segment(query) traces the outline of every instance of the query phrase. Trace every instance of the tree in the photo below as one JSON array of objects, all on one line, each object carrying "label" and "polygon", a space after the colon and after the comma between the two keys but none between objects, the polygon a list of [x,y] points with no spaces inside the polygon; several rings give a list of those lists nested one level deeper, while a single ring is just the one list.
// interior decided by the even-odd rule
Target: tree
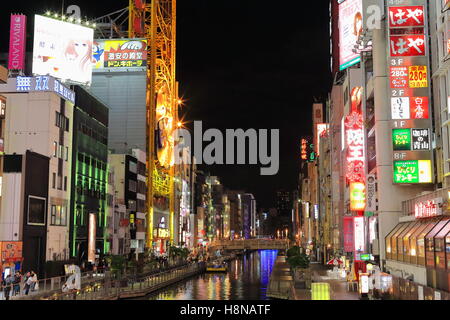
[{"label": "tree", "polygon": [[[310,264],[310,261],[308,256],[304,253],[300,253],[297,255],[295,255],[288,257],[287,261],[291,267],[291,268],[296,269],[298,268],[303,269],[308,269]],[[290,249],[294,249],[296,247],[294,247]]]}]

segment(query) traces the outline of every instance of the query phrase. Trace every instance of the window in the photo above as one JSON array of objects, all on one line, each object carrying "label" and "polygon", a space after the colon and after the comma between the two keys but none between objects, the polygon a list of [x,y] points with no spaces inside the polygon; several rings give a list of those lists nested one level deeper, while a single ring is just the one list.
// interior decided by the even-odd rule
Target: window
[{"label": "window", "polygon": [[64,179],[64,191],[67,191],[67,176],[65,176]]},{"label": "window", "polygon": [[134,211],[135,213],[136,209],[136,201],[132,200],[129,200],[128,203],[128,208],[130,211]]},{"label": "window", "polygon": [[46,206],[46,199],[41,197],[29,196],[28,201],[28,211],[27,224],[30,225],[36,225],[45,226]]},{"label": "window", "polygon": [[62,186],[63,188],[62,183],[62,176],[58,176],[58,190],[62,190]]},{"label": "window", "polygon": [[129,171],[133,173],[137,173],[137,164],[135,162],[131,162],[130,160],[129,165]]},{"label": "window", "polygon": [[58,148],[58,144],[59,143],[55,142],[53,144],[53,157],[57,157]]},{"label": "window", "polygon": [[69,149],[70,148],[66,147],[66,153],[65,160],[67,163],[69,156]]},{"label": "window", "polygon": [[55,189],[56,187],[56,173],[53,173],[52,176],[52,188]]},{"label": "window", "polygon": [[66,215],[67,215],[65,206],[62,206],[52,205],[51,210],[51,225],[56,226],[66,226]]},{"label": "window", "polygon": [[59,147],[59,158],[62,159],[64,158],[64,147],[65,146],[61,145]]},{"label": "window", "polygon": [[129,183],[129,191],[134,192],[138,191],[137,190],[137,185],[136,181],[134,181],[130,180]]}]

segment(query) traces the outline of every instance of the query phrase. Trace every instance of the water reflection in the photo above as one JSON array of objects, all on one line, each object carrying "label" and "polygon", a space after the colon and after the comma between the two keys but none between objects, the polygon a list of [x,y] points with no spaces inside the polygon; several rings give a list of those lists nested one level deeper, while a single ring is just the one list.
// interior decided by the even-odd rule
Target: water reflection
[{"label": "water reflection", "polygon": [[242,257],[230,263],[229,272],[225,274],[204,274],[167,288],[162,291],[147,297],[144,299],[157,300],[267,300],[266,292],[271,272],[277,256],[277,250],[261,250]]}]

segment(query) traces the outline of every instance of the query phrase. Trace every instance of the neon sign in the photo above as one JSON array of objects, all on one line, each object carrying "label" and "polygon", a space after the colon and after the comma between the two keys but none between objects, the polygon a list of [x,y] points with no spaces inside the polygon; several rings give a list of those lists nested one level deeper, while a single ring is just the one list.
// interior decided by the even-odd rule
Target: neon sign
[{"label": "neon sign", "polygon": [[442,215],[442,209],[443,199],[441,198],[437,198],[439,199],[434,199],[422,202],[416,203],[415,206],[415,217],[418,219],[434,217]]},{"label": "neon sign", "polygon": [[308,160],[308,141],[306,139],[302,139],[301,142],[301,159],[305,161]]},{"label": "neon sign", "polygon": [[411,130],[409,129],[394,129],[392,135],[393,142],[394,148],[395,151],[404,150],[411,150]]},{"label": "neon sign", "polygon": [[353,111],[350,115],[346,117],[345,121],[346,135],[346,140],[348,148],[347,157],[347,179],[351,182],[364,182],[364,141],[363,122],[363,118],[361,112]]},{"label": "neon sign", "polygon": [[366,199],[365,184],[360,182],[354,182],[350,184],[350,210],[357,211],[364,211],[366,204]]},{"label": "neon sign", "polygon": [[413,160],[409,161],[394,161],[394,183],[403,184],[430,183],[432,183],[431,166],[431,160]]}]

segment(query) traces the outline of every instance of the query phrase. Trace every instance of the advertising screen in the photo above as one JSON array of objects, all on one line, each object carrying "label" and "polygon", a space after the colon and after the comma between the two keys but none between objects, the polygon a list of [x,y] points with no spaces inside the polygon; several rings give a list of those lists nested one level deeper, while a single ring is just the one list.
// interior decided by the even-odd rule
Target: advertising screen
[{"label": "advertising screen", "polygon": [[92,55],[94,30],[80,25],[61,21],[39,15],[35,15],[34,41],[33,56],[33,64],[32,73],[39,75],[50,75],[62,80],[77,83],[90,84],[92,77],[92,66],[93,62]]},{"label": "advertising screen", "polygon": [[339,5],[339,22],[340,64],[340,70],[343,70],[359,62],[360,62],[360,55],[353,52],[354,47],[357,43],[359,37],[363,31],[362,0],[346,0]]},{"label": "advertising screen", "polygon": [[147,65],[147,40],[143,39],[125,39],[123,40],[96,40],[94,43],[93,53],[94,65],[94,70],[111,69],[117,70],[124,69],[145,69]]}]

